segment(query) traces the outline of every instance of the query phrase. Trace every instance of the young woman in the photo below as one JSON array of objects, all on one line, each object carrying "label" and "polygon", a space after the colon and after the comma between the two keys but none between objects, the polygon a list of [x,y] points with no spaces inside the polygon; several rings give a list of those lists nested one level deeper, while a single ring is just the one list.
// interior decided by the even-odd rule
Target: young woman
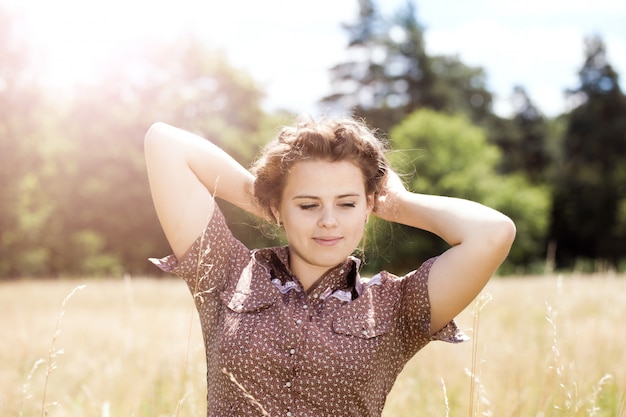
[{"label": "young woman", "polygon": [[[206,349],[209,417],[268,416],[302,417],[380,416],[391,385],[407,361],[431,340],[460,341],[465,339],[452,320],[475,298],[507,255],[516,231],[509,217],[482,205],[466,200],[408,192],[388,165],[383,146],[363,124],[351,119],[304,121],[283,129],[265,150],[250,172],[213,144],[189,133],[158,122],[146,133],[145,154],[154,204],[174,255],[154,261],[161,269],[176,273],[188,283],[199,313]],[[436,233],[452,247],[401,278],[384,271],[365,281],[359,274],[359,261],[351,255],[360,242],[369,215]],[[284,230],[288,246],[249,250],[231,234],[215,202],[214,195],[277,224]]]}]

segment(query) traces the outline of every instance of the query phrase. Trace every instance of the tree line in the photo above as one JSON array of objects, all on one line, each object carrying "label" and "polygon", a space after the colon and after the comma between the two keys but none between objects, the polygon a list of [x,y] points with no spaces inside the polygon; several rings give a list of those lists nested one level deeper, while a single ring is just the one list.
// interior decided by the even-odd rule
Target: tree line
[{"label": "tree line", "polygon": [[[571,110],[554,118],[545,117],[520,85],[513,92],[515,112],[511,117],[498,116],[492,109],[493,95],[486,86],[487,78],[482,68],[468,66],[453,56],[427,54],[423,29],[411,2],[391,16],[381,16],[374,1],[360,0],[358,18],[344,26],[347,36],[346,59],[330,69],[332,94],[319,98],[322,108],[356,114],[389,139],[393,164],[412,190],[474,199],[505,212],[515,220],[519,233],[503,273],[537,272],[546,269],[592,269],[600,266],[624,269],[626,254],[626,101],[600,36],[585,39],[585,60],[580,65],[579,84],[566,91]],[[29,46],[13,26],[13,17],[0,9],[0,278],[140,274],[156,273],[146,258],[170,253],[151,202],[143,159],[143,135],[152,122],[161,120],[202,135],[224,148],[243,164],[249,166],[264,143],[275,134],[277,127],[293,120],[290,110],[268,112],[262,108],[263,91],[248,74],[233,67],[222,51],[210,48],[193,36],[184,36],[169,44],[128,45],[96,83],[82,86],[71,94],[60,96],[37,82],[37,70],[30,58]],[[443,242],[425,232],[371,221],[365,249],[366,268],[407,270],[446,247]],[[281,238],[260,232],[257,221],[233,207],[221,202],[236,235],[249,246],[281,244]]]}]

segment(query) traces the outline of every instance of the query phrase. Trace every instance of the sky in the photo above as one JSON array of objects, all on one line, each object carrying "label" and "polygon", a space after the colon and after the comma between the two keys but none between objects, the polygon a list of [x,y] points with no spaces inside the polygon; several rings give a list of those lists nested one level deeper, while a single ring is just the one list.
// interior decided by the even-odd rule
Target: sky
[{"label": "sky", "polygon": [[[317,101],[330,91],[329,68],[346,58],[346,36],[340,24],[353,21],[357,12],[357,0],[179,0],[175,1],[125,0],[0,0],[0,6],[20,13],[20,31],[32,45],[43,51],[46,83],[59,88],[70,88],[76,81],[87,82],[98,75],[98,70],[115,51],[130,43],[145,40],[166,41],[186,32],[194,32],[210,46],[224,48],[231,63],[249,73],[267,94],[264,106],[269,109],[283,108],[296,112],[318,114]],[[510,95],[515,85],[523,85],[532,99],[547,116],[556,116],[566,109],[563,91],[577,85],[577,73],[584,60],[584,36],[596,33],[602,36],[607,46],[609,61],[621,77],[623,89],[626,67],[626,0],[526,0],[522,2],[505,0],[416,0],[418,21],[425,26],[427,53],[456,55],[467,65],[482,67],[486,71],[488,88],[495,94],[495,110],[502,115],[510,114]],[[378,0],[385,14],[395,10],[404,0]]]}]

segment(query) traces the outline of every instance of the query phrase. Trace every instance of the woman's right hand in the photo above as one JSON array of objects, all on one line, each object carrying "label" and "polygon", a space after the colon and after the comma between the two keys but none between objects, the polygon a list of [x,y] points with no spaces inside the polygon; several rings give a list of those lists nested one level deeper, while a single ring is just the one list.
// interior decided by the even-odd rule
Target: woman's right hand
[{"label": "woman's right hand", "polygon": [[374,214],[382,219],[389,221],[397,221],[398,212],[401,196],[408,192],[402,181],[396,172],[390,169],[389,170],[387,176],[387,181],[385,185],[384,191],[385,192],[378,196],[375,206]]}]

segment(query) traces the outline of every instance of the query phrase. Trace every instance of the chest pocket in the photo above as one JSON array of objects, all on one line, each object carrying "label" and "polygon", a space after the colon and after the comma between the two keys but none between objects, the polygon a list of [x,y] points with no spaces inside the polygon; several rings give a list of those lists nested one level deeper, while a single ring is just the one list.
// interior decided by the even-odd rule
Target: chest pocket
[{"label": "chest pocket", "polygon": [[224,352],[243,352],[247,350],[251,336],[257,327],[261,317],[273,303],[267,300],[259,299],[254,297],[249,294],[235,293],[221,295],[223,318],[220,346],[220,350]]},{"label": "chest pocket", "polygon": [[337,334],[357,337],[361,339],[371,339],[376,338],[389,332],[393,325],[395,316],[394,311],[394,300],[386,294],[380,286],[365,287],[365,291],[356,299],[339,308],[332,322],[332,329]]},{"label": "chest pocket", "polygon": [[391,327],[391,321],[389,320],[384,321],[379,317],[373,317],[366,315],[354,316],[344,316],[334,319],[332,325],[333,331],[338,334],[366,339],[371,339],[388,333]]},{"label": "chest pocket", "polygon": [[331,348],[336,366],[335,378],[341,383],[352,384],[367,384],[375,378],[380,377],[380,366],[387,363],[392,345],[391,338],[385,336],[390,334],[392,327],[392,322],[379,316],[368,314],[367,310],[358,309],[351,314],[342,314],[334,318],[331,324],[332,336]]},{"label": "chest pocket", "polygon": [[353,379],[362,384],[380,376],[380,367],[393,359],[388,356],[393,354],[394,305],[379,296],[383,295],[366,291],[355,300],[351,301],[336,309],[331,323],[332,339],[332,350],[337,359],[338,366],[337,378]]}]

